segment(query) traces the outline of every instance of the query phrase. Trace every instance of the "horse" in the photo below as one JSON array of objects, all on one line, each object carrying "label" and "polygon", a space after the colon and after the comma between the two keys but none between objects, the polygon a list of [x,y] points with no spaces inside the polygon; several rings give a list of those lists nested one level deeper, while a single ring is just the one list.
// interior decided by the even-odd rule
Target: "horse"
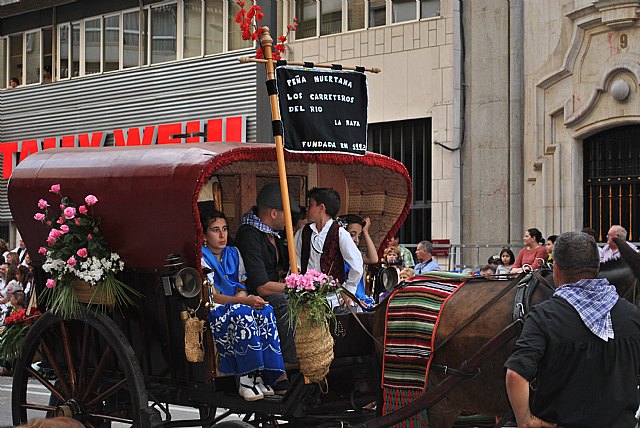
[{"label": "horse", "polygon": [[[508,286],[508,281],[480,278],[471,280],[450,298],[442,311],[435,340],[432,367],[435,365],[458,368],[481,348],[513,322],[514,302],[517,287],[513,287],[504,295],[487,308],[482,308]],[[478,375],[469,380],[465,380],[443,398],[428,409],[429,426],[435,428],[446,428],[451,427],[463,411],[487,415],[507,415],[510,409],[505,386],[505,373],[504,364],[510,355],[517,337],[513,337],[509,342],[497,349],[495,353],[483,362]],[[601,277],[606,277],[617,288],[619,295],[638,299],[635,289],[640,275],[640,255],[621,241],[619,247],[623,260],[608,263],[602,267]],[[530,308],[553,295],[553,280],[551,275],[546,275],[530,296]],[[449,376],[432,369],[428,379],[427,391],[432,390]],[[374,323],[374,335],[382,339],[384,332],[384,311],[378,311]],[[474,318],[469,324],[460,329],[470,318]],[[383,426],[373,423],[365,426]]]}]

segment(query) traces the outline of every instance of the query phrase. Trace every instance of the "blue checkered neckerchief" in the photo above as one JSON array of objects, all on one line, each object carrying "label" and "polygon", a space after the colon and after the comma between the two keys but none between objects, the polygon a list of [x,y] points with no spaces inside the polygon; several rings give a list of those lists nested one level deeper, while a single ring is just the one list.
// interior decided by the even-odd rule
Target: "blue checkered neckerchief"
[{"label": "blue checkered neckerchief", "polygon": [[611,310],[619,298],[618,294],[614,286],[610,284],[606,278],[599,279],[586,279],[570,284],[566,284],[560,287],[555,291],[554,296],[558,296],[565,300],[575,308],[586,327],[597,336],[603,340],[607,341],[614,338],[614,334],[611,317]]},{"label": "blue checkered neckerchief", "polygon": [[272,235],[280,239],[280,234],[267,225],[256,215],[254,211],[255,207],[243,215],[242,224],[247,224],[252,226],[256,228],[262,232]]}]

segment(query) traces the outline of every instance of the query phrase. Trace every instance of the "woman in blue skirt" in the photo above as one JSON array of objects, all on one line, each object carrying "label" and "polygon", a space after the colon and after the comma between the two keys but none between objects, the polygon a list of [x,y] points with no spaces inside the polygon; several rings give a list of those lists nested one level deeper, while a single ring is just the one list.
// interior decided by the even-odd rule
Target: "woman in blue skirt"
[{"label": "woman in blue skirt", "polygon": [[228,232],[226,216],[221,212],[210,209],[200,213],[205,237],[205,243],[202,248],[202,266],[212,270],[207,275],[214,304],[210,309],[209,319],[220,361],[220,370],[224,373],[239,375],[239,393],[245,400],[254,401],[275,393],[271,385],[284,377],[284,364],[281,352],[275,317],[272,307],[261,297],[248,295],[243,283],[246,278],[246,273],[242,259],[237,247],[227,246]]}]

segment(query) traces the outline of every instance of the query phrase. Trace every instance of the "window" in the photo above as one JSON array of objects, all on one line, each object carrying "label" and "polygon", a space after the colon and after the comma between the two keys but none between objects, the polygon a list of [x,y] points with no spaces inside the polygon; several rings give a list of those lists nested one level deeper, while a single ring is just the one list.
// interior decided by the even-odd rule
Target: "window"
[{"label": "window", "polygon": [[431,119],[426,119],[411,120],[376,124],[368,124],[368,149],[372,151],[391,157],[403,163],[412,177],[413,187],[413,198],[408,217],[400,230],[400,242],[415,243],[431,238],[431,146]]},{"label": "window", "polygon": [[69,25],[60,25],[59,28],[59,56],[58,77],[65,79],[69,77],[69,29],[70,29]]},{"label": "window", "polygon": [[235,21],[235,17],[239,9],[234,0],[227,0],[228,8],[228,50],[235,50],[252,47],[252,40],[242,40],[242,33],[238,25]]},{"label": "window", "polygon": [[298,20],[299,26],[295,34],[295,39],[302,39],[312,37],[329,35],[342,32],[382,26],[392,23],[402,22],[438,16],[440,9],[440,0],[294,0],[293,14]]},{"label": "window", "polygon": [[419,3],[416,2],[416,0],[392,0],[392,22],[400,22],[414,20],[416,19],[416,13]]},{"label": "window", "polygon": [[224,40],[223,41],[224,31],[224,0],[205,0],[205,8],[206,12],[205,17],[205,54],[211,54],[223,52]]},{"label": "window", "polygon": [[183,27],[183,58],[188,58],[202,55],[201,54],[202,28],[202,0],[184,0]]},{"label": "window", "polygon": [[440,14],[440,0],[421,0],[421,13],[420,17],[424,19],[425,18],[429,18],[441,15]]},{"label": "window", "polygon": [[120,36],[120,15],[115,15],[104,18],[103,53],[104,62],[103,69],[105,72],[119,70],[120,66],[120,54],[119,56],[120,48],[119,42]]},{"label": "window", "polygon": [[71,47],[70,66],[70,77],[76,77],[80,76],[80,23],[73,23],[71,27]]},{"label": "window", "polygon": [[7,68],[7,40],[3,38],[0,38],[0,84],[2,88],[6,88],[8,85],[8,81],[9,77],[6,72]]},{"label": "window", "polygon": [[101,73],[101,44],[102,46],[101,37],[102,31],[100,18],[85,21],[84,42],[84,74],[87,75]]},{"label": "window", "polygon": [[52,28],[47,28],[42,30],[42,65],[43,69],[42,78],[42,83],[50,83],[53,79],[53,54],[52,50],[53,46],[53,32]]},{"label": "window", "polygon": [[369,27],[375,27],[379,26],[386,25],[386,0],[369,0]]},{"label": "window", "polygon": [[[136,67],[140,65],[140,15],[138,11],[127,13],[123,13],[123,33],[122,37],[123,43],[123,68]],[[143,20],[143,28],[146,28],[146,20]],[[143,42],[142,46],[143,48],[147,45]],[[145,48],[142,52],[146,52]]]},{"label": "window", "polygon": [[9,76],[17,78],[20,82],[21,85],[24,84],[23,67],[23,36],[24,35],[20,34],[9,36]]},{"label": "window", "polygon": [[175,60],[177,56],[177,52],[176,48],[177,44],[177,4],[170,4],[151,8],[151,63],[154,64]]},{"label": "window", "polygon": [[354,30],[361,29],[365,28],[365,0],[352,0],[347,2],[347,9],[348,21],[347,30]]},{"label": "window", "polygon": [[31,84],[40,83],[41,67],[40,62],[40,31],[25,34],[25,63],[26,67],[25,84]]},{"label": "window", "polygon": [[298,0],[296,3],[295,15],[297,18],[299,26],[296,30],[295,35],[296,39],[312,37],[316,36],[317,16],[317,7],[316,0]]},{"label": "window", "polygon": [[317,2],[321,9],[320,18],[320,36],[340,33],[342,30],[342,0],[322,0],[324,1]]}]

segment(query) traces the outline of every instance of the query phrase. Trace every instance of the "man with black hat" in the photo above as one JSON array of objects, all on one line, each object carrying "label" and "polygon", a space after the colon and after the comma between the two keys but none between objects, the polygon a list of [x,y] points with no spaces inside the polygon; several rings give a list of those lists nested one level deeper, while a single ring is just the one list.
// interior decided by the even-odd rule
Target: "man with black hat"
[{"label": "man with black hat", "polygon": [[[242,222],[236,235],[236,243],[244,261],[247,274],[246,286],[248,293],[261,296],[272,305],[276,316],[284,362],[292,364],[297,362],[293,333],[289,327],[287,308],[287,300],[284,294],[284,283],[280,281],[289,268],[287,253],[282,243],[279,232],[285,228],[285,222],[280,187],[278,183],[272,183],[264,186],[260,191],[257,197],[257,205],[244,215]],[[299,206],[290,196],[290,204],[292,212],[299,212]]]}]

